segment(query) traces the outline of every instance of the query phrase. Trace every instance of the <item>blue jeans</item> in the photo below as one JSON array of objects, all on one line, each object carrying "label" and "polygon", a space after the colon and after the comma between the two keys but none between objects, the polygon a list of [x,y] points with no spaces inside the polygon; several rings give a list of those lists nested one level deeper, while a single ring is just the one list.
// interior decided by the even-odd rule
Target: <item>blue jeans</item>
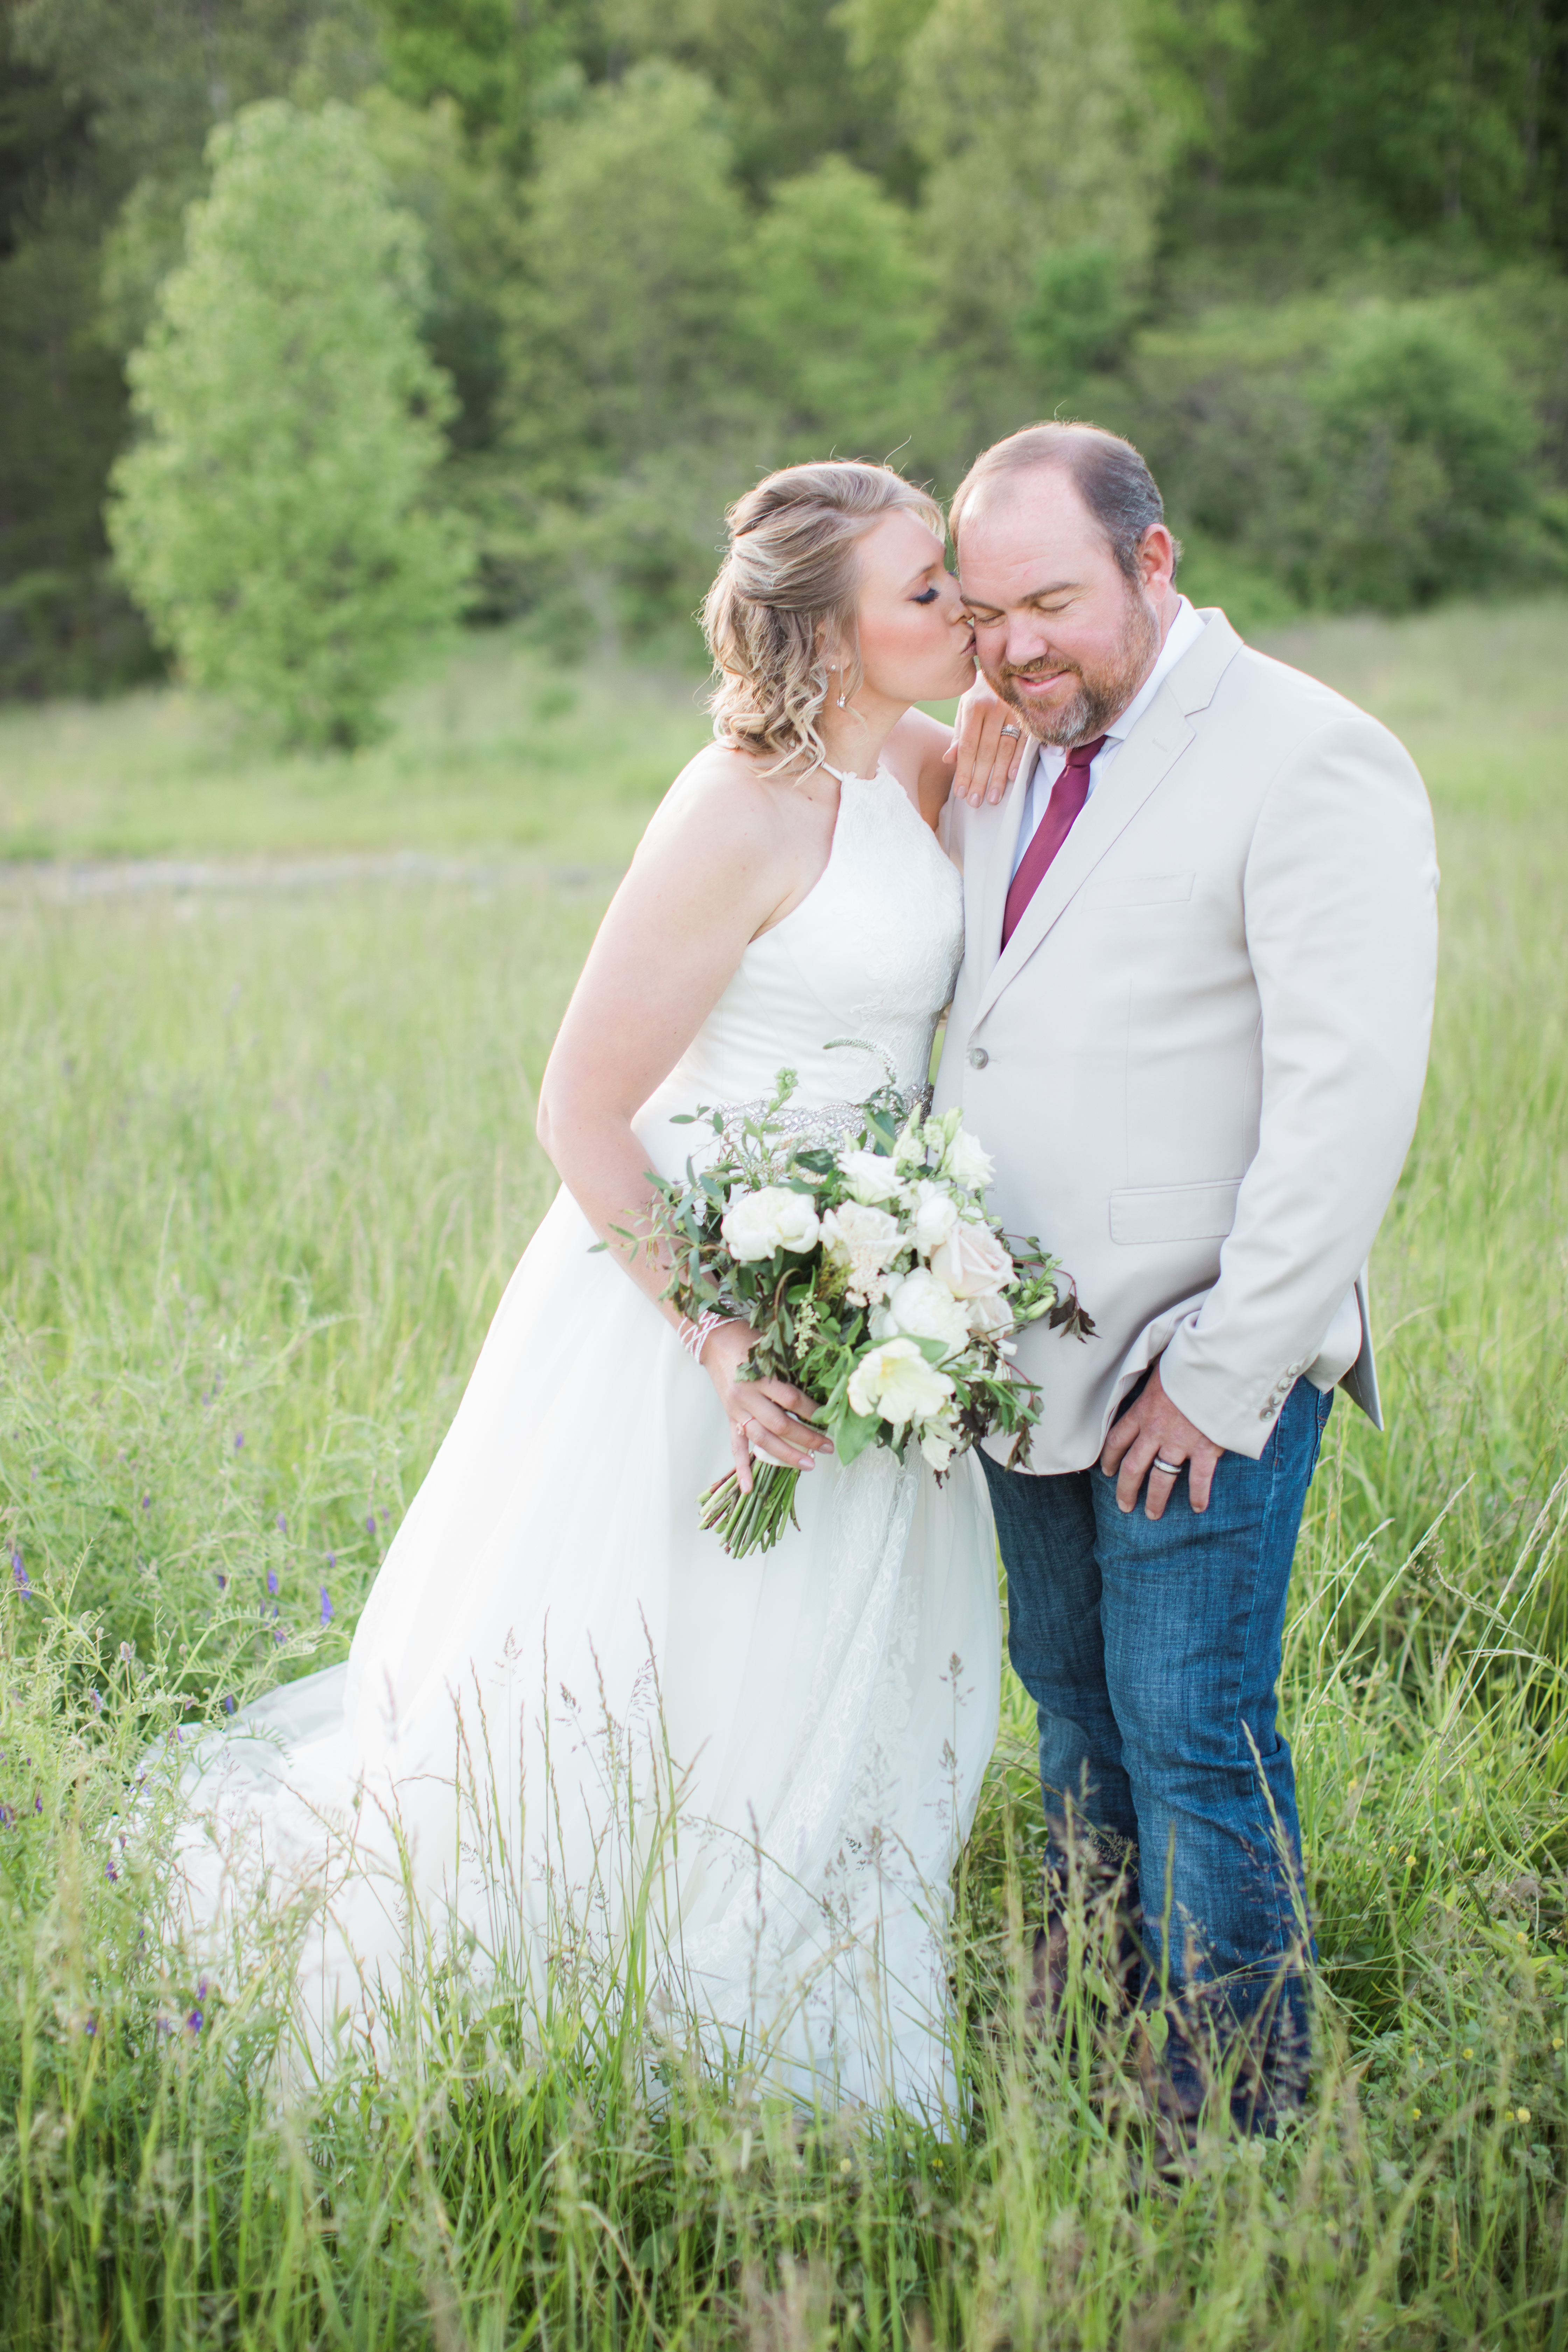
[{"label": "blue jeans", "polygon": [[1037,1706],[1049,1874],[1062,1885],[1075,1841],[1117,1863],[1135,1853],[1142,1916],[1143,2002],[1166,2011],[1168,2078],[1184,2112],[1202,2105],[1214,2048],[1245,2033],[1252,2057],[1237,2106],[1250,2125],[1300,2097],[1309,2051],[1304,1963],[1310,1950],[1290,1748],[1278,1727],[1276,1697],[1289,1580],[1303,1505],[1332,1401],[1303,1380],[1295,1383],[1259,1460],[1223,1454],[1205,1513],[1193,1512],[1184,1472],[1159,1520],[1118,1507],[1114,1479],[1098,1468],[1064,1475],[1012,1475],[984,1456],[1007,1579],[1011,1662]]}]

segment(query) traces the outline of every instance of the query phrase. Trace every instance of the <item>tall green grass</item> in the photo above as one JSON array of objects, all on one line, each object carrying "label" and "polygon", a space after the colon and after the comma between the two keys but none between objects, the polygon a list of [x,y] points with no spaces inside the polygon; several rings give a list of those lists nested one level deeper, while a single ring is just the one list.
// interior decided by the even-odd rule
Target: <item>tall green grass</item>
[{"label": "tall green grass", "polygon": [[1285,1681],[1321,1947],[1319,2064],[1308,2115],[1279,2143],[1206,2142],[1190,2179],[1154,2175],[1124,2035],[1095,2010],[1096,1920],[1075,1952],[1074,2033],[1058,2048],[1031,2041],[1021,2007],[1041,1832],[1026,1712],[1016,1686],[959,1888],[965,2117],[795,2119],[737,2074],[700,2078],[589,1982],[567,1985],[542,2042],[504,1990],[438,1985],[408,2021],[399,2065],[354,2064],[285,2100],[271,2063],[288,1966],[191,1983],[157,1948],[157,1836],[122,1842],[139,1757],[270,1680],[339,1656],[391,1531],[442,1433],[500,1286],[551,1190],[531,1135],[532,1089],[602,897],[528,883],[355,883],[299,895],[196,892],[75,906],[14,893],[0,916],[0,1240],[5,1255],[0,1488],[12,1566],[0,1603],[0,2326],[17,2346],[1127,2347],[1568,2347],[1568,1717],[1562,1666],[1568,1607],[1568,818],[1549,723],[1564,692],[1563,608],[1320,634],[1289,650],[1396,715],[1435,776],[1445,877],[1443,1001],[1422,1128],[1373,1267],[1388,1434],[1336,1406],[1299,1556]]}]

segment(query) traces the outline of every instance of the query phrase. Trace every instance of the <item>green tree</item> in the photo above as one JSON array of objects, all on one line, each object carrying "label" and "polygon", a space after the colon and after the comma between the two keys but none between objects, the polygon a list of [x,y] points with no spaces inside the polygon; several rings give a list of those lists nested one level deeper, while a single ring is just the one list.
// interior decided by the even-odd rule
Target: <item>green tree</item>
[{"label": "green tree", "polygon": [[921,217],[942,278],[945,331],[972,373],[973,428],[978,435],[1018,422],[1017,325],[1036,289],[1043,255],[1096,247],[1128,278],[1143,269],[1152,249],[1174,134],[1152,99],[1139,50],[1134,0],[939,0],[909,48],[906,109],[912,134],[930,163]]},{"label": "green tree", "polygon": [[426,289],[418,225],[395,205],[359,117],[335,103],[311,117],[282,100],[261,100],[212,134],[212,194],[189,210],[185,260],[163,284],[153,330],[131,365],[134,406],[146,432],[114,468],[110,536],[133,594],[195,684],[231,694],[299,741],[349,746],[375,731],[378,704],[423,642],[455,619],[470,560],[462,531],[426,503],[452,394],[417,338]]},{"label": "green tree", "polygon": [[759,394],[776,407],[780,457],[788,462],[826,453],[881,457],[910,445],[917,463],[929,453],[940,404],[941,380],[932,356],[936,324],[931,276],[916,224],[906,208],[888,199],[871,176],[832,156],[807,173],[779,184],[752,239],[737,319],[750,342]]}]

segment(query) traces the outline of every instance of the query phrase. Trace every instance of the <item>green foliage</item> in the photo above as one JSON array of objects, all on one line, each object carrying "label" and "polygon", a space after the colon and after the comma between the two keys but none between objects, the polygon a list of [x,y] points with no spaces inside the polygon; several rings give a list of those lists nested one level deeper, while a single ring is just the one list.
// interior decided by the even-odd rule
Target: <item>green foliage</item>
[{"label": "green foliage", "polygon": [[759,394],[773,411],[781,460],[826,454],[883,457],[913,443],[919,463],[940,428],[942,382],[935,356],[936,326],[931,272],[907,209],[891,202],[868,174],[832,156],[809,173],[778,185],[749,243],[736,320],[755,349],[749,356]]},{"label": "green foliage", "polygon": [[313,118],[276,100],[259,102],[212,137],[213,193],[188,215],[186,259],[160,289],[158,322],[130,372],[146,436],[117,464],[111,527],[121,567],[160,636],[176,649],[193,681],[227,692],[298,740],[350,745],[374,730],[378,703],[422,644],[453,620],[469,562],[461,530],[422,503],[439,456],[450,394],[416,337],[425,286],[417,226],[393,205],[358,117],[334,103]]}]

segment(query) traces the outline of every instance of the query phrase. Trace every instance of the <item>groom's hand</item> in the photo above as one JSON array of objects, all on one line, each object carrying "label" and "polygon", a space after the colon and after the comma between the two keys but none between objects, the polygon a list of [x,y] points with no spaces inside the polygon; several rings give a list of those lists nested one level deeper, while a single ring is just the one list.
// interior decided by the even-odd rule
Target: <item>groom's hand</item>
[{"label": "groom's hand", "polygon": [[984,677],[977,675],[975,682],[958,703],[953,740],[943,758],[953,765],[953,793],[977,808],[987,799],[996,804],[1019,769],[1026,740],[1016,711],[994,693]]},{"label": "groom's hand", "polygon": [[[1172,1402],[1163,1390],[1157,1362],[1141,1392],[1125,1409],[1109,1432],[1100,1459],[1101,1470],[1117,1477],[1117,1501],[1122,1512],[1131,1512],[1147,1477],[1146,1517],[1159,1520],[1175,1486],[1180,1466],[1185,1464],[1189,1481],[1189,1501],[1194,1513],[1207,1509],[1214,1474],[1224,1449],[1211,1442]],[[1176,1465],[1169,1471],[1160,1464]]]}]

